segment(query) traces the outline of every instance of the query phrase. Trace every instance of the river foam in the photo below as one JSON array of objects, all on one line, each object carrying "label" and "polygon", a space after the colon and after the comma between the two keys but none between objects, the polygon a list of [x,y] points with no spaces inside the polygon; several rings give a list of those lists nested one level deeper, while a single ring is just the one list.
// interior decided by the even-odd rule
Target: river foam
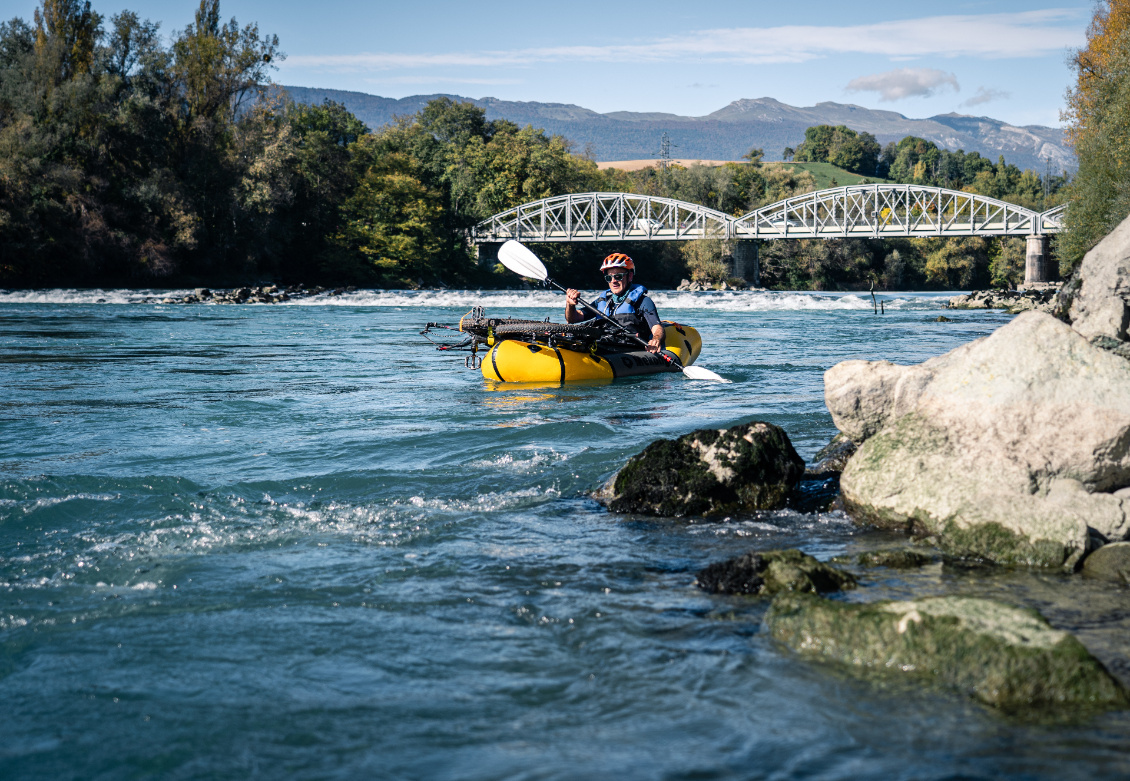
[{"label": "river foam", "polygon": [[[306,306],[436,308],[484,306],[491,310],[513,308],[559,310],[563,304],[560,292],[540,289],[523,291],[445,290],[410,291],[370,289],[332,295],[327,293],[296,299],[275,306]],[[725,312],[784,311],[833,311],[870,310],[873,306],[870,294],[863,292],[735,291],[684,292],[656,290],[650,295],[661,310],[701,310]],[[141,304],[168,306],[158,303],[160,299],[184,297],[190,290],[65,289],[47,290],[0,291],[0,304],[106,304],[110,305]],[[896,292],[877,294],[875,299],[891,310],[940,309],[953,293]],[[596,298],[600,291],[585,291],[582,295],[589,300]],[[198,304],[194,306],[216,306],[216,304]],[[263,306],[259,304],[246,304],[242,306]]]}]

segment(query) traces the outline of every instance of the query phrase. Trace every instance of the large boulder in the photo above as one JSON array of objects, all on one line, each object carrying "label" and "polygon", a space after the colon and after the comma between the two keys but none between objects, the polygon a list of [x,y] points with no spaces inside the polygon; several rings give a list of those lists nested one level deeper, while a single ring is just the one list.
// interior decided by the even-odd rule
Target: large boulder
[{"label": "large boulder", "polygon": [[1073,635],[1052,628],[1038,613],[987,599],[955,596],[934,597],[916,600],[852,604],[801,594],[782,594],[775,598],[765,618],[772,637],[797,653],[880,674],[915,676],[958,689],[987,704],[1011,712],[1052,709],[1056,712],[1125,708],[1130,703],[1125,690]]},{"label": "large boulder", "polygon": [[696,574],[696,585],[711,593],[767,596],[784,591],[811,593],[827,593],[855,587],[856,579],[851,574],[821,562],[797,549],[753,551],[722,562],[713,563]]},{"label": "large boulder", "polygon": [[804,463],[781,428],[765,422],[753,422],[726,429],[708,429],[698,430],[674,440],[658,440],[630,459],[599,498],[605,499],[611,511],[666,516],[708,516],[779,508],[804,472]]},{"label": "large boulder", "polygon": [[1130,341],[1130,222],[1130,216],[1085,255],[1078,271],[1079,284],[1070,307],[1069,316],[1073,328],[1087,339],[1105,337],[1122,342]]},{"label": "large boulder", "polygon": [[946,553],[1012,564],[1073,567],[1087,550],[1089,540],[1118,541],[1130,536],[1130,491],[1119,490],[1130,486],[1130,362],[1093,345],[1067,325],[1046,314],[1029,311],[988,336],[916,366],[899,366],[886,362],[847,361],[825,373],[825,399],[837,427],[860,446],[840,477],[845,507],[856,519],[935,537]]}]

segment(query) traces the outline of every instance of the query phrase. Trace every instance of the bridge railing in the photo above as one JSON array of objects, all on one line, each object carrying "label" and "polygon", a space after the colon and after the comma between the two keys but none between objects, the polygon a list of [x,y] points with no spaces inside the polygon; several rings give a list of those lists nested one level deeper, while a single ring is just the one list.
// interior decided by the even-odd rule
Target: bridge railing
[{"label": "bridge railing", "polygon": [[1063,230],[1063,221],[1067,206],[1065,203],[1048,210],[1040,214],[1040,222],[1041,232],[1045,234],[1059,232]]}]

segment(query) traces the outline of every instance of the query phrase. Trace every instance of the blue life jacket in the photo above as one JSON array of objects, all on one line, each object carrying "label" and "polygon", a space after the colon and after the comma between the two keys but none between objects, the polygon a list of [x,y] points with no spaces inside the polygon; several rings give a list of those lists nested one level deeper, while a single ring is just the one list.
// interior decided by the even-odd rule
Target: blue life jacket
[{"label": "blue life jacket", "polygon": [[626,297],[623,302],[613,308],[612,295],[611,290],[605,290],[600,298],[593,305],[603,314],[607,316],[630,314],[634,315],[638,313],[640,304],[643,298],[647,296],[648,290],[641,285],[633,283],[629,289]]},{"label": "blue life jacket", "polygon": [[603,314],[614,320],[645,341],[652,339],[651,332],[646,320],[639,310],[643,299],[647,296],[648,290],[641,285],[633,283],[629,288],[625,299],[619,304],[613,304],[611,291],[606,289],[593,305]]}]

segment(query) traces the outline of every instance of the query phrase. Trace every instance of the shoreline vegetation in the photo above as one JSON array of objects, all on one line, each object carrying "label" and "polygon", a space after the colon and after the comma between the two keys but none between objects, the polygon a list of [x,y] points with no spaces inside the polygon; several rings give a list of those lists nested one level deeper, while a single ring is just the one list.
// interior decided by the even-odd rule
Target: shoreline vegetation
[{"label": "shoreline vegetation", "polygon": [[[1065,201],[1074,183],[961,151],[948,151],[915,136],[881,146],[872,135],[841,126],[812,126],[798,148],[784,150],[788,163],[764,163],[762,149],[750,149],[743,162],[618,171],[575,153],[565,138],[503,120],[488,121],[482,108],[441,98],[388,126],[370,130],[340,104],[299,105],[270,81],[270,72],[284,55],[278,37],[261,33],[258,24],[223,20],[218,0],[201,0],[194,21],[164,44],[159,24],[127,10],[106,19],[85,0],[43,0],[31,22],[17,18],[0,24],[0,281],[3,287],[171,287],[316,284],[391,288],[454,287],[514,288],[502,268],[478,262],[466,236],[476,222],[520,203],[570,192],[620,191],[676,198],[738,215],[783,198],[852,181],[891,181],[964,189],[1041,210]],[[1024,279],[1024,239],[1021,238],[781,240],[766,243],[761,252],[761,284],[774,290],[967,289],[1014,286]],[[541,253],[556,279],[580,287],[593,280],[599,259],[613,250],[632,254],[651,288],[674,287],[684,278],[706,285],[728,281],[726,243],[625,242],[542,246]],[[1078,260],[1061,254],[1064,271]]]}]

